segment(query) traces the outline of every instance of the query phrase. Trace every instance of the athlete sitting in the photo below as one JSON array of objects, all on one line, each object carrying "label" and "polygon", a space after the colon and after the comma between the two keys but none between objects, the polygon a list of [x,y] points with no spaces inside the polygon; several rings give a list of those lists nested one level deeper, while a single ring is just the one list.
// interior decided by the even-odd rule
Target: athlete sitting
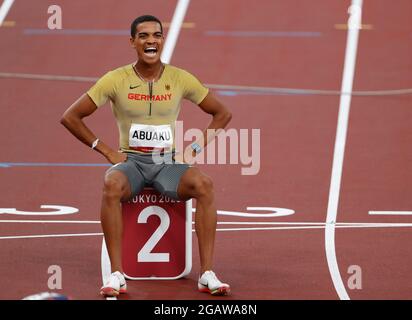
[{"label": "athlete sitting", "polygon": [[[164,42],[162,23],[154,16],[141,16],[134,20],[131,26],[131,35],[130,42],[137,54],[137,61],[107,73],[101,78],[83,95],[67,109],[60,122],[76,137],[82,142],[100,153],[113,165],[105,174],[101,210],[101,223],[111,263],[112,273],[100,292],[103,296],[115,296],[126,291],[126,285],[121,262],[122,221],[121,202],[126,201],[141,192],[145,185],[153,186],[158,191],[174,199],[185,201],[192,198],[197,200],[195,219],[195,227],[198,240],[201,266],[198,287],[200,291],[218,295],[229,294],[230,285],[220,282],[212,270],[212,265],[217,219],[212,180],[198,169],[176,159],[171,163],[156,164],[153,154],[174,155],[174,133],[175,123],[179,113],[181,100],[185,98],[196,104],[205,112],[211,115],[212,119],[204,133],[203,138],[187,147],[183,154],[187,158],[201,152],[210,140],[206,133],[207,129],[223,129],[231,119],[231,113],[192,75],[186,71],[161,62],[160,58]],[[81,119],[93,113],[109,100],[120,131],[120,151],[115,151],[96,137]]]}]

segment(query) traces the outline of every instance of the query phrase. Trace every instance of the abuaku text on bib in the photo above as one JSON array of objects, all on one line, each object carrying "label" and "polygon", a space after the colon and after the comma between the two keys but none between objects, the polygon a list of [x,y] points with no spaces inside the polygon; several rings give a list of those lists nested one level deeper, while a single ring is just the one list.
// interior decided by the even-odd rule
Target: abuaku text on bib
[{"label": "abuaku text on bib", "polygon": [[170,125],[154,125],[132,124],[129,133],[129,149],[145,152],[150,152],[154,150],[162,150],[171,148],[173,145],[173,139],[172,130]]}]

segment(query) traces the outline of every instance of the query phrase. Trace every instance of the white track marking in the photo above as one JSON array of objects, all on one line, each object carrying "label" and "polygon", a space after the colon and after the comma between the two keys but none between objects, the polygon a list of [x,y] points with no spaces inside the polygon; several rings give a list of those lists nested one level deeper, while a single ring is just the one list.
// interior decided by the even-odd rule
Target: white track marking
[{"label": "white track marking", "polygon": [[[255,231],[274,230],[298,230],[317,229],[322,229],[326,227],[324,226],[298,226],[294,227],[260,227],[240,228],[218,228],[215,230],[220,232],[224,231],[226,232],[231,231]],[[195,232],[195,230],[192,231]]]},{"label": "white track marking", "polygon": [[[338,120],[333,160],[331,180],[327,213],[325,233],[325,247],[328,266],[335,289],[340,299],[345,300],[349,300],[350,298],[343,283],[339,270],[336,256],[335,239],[335,224],[337,216],[342,173],[349,114],[351,99],[351,95],[340,95],[340,100]],[[344,66],[341,92],[352,93],[353,82],[355,69],[359,30],[358,28],[349,28],[347,35],[347,39]],[[361,14],[357,15],[351,15],[350,22],[361,26]],[[362,6],[362,0],[352,0],[351,8],[357,7],[361,13]]]},{"label": "white track marking", "polygon": [[[324,229],[327,227],[324,225],[322,226],[318,225],[314,225],[312,226],[307,226],[285,227],[263,227],[241,228],[226,228],[216,229],[216,231],[254,231],[277,230],[299,230],[320,229]],[[353,225],[337,225],[336,228],[371,228],[394,227],[412,227],[412,224],[398,224],[400,225],[394,224],[388,224],[384,226],[382,225],[377,225],[373,224],[369,225],[361,225],[355,224]],[[192,231],[195,232],[195,230]]]},{"label": "white track marking", "polygon": [[[266,227],[244,228],[218,228],[215,230],[221,232],[236,231],[252,231],[285,230],[298,230],[319,229],[323,229],[327,228],[327,225],[317,225],[291,226]],[[335,228],[349,229],[354,228],[412,228],[412,223],[349,223],[341,224],[336,224]],[[80,234],[54,234],[18,236],[8,236],[0,237],[0,240],[27,239],[44,238],[74,237],[97,236],[103,236],[103,233],[84,233]],[[196,232],[193,228],[191,232]]]},{"label": "white track marking", "polygon": [[164,47],[162,52],[161,59],[164,63],[170,63],[171,58],[182,26],[186,12],[190,2],[190,0],[179,0],[174,13]]},{"label": "white track marking", "polygon": [[[325,226],[327,223],[303,222],[232,222],[226,221],[228,222],[218,222],[217,225],[281,225],[290,226],[288,225],[295,226]],[[334,225],[338,228],[353,227],[366,227],[364,228],[373,227],[412,227],[412,223],[337,223]]]},{"label": "white track marking", "polygon": [[14,0],[4,0],[3,3],[0,8],[0,26],[2,25],[6,17],[14,2]]},{"label": "white track marking", "polygon": [[[222,221],[216,223],[219,225],[265,225],[288,226],[324,226],[327,224],[324,222],[265,222],[243,221]],[[25,223],[52,224],[100,224],[100,221],[74,220],[0,220],[0,223]],[[335,224],[337,228],[354,227],[366,227],[364,228],[373,227],[412,227],[412,223],[366,223],[358,222],[354,223],[348,222],[344,222],[340,223]]]},{"label": "white track marking", "polygon": [[16,236],[6,236],[0,237],[0,240],[19,239],[25,239],[44,238],[49,238],[68,237],[74,237],[93,236],[101,236],[104,234],[102,233],[85,233],[81,234],[58,234],[40,235],[36,235]]},{"label": "white track marking", "polygon": [[266,217],[264,218],[273,217],[279,217],[288,216],[294,214],[295,212],[294,210],[282,208],[266,207],[247,207],[248,212],[249,211],[272,211],[272,213],[265,213],[261,214],[253,213],[246,213],[231,211],[226,211],[218,210],[217,214],[220,215],[240,216],[241,217]]},{"label": "white track marking", "polygon": [[412,215],[412,212],[410,211],[369,211],[369,215]]},{"label": "white track marking", "polygon": [[[267,227],[245,228],[227,228],[217,229],[217,231],[253,231],[276,230],[297,230],[320,229],[324,229],[328,226],[324,225],[313,225],[311,226],[305,226],[287,227],[289,226],[283,227]],[[405,224],[400,223],[374,224],[370,224],[364,223],[366,224],[353,224],[337,225],[334,227],[343,229],[358,228],[408,228],[412,227],[412,224],[405,223]],[[195,232],[195,230],[192,231]]]},{"label": "white track marking", "polygon": [[41,212],[21,211],[17,210],[14,208],[0,208],[0,214],[24,215],[34,216],[45,215],[64,215],[77,213],[79,211],[77,208],[65,206],[53,205],[41,205],[40,207],[43,209],[52,209],[56,211],[46,212]]},{"label": "white track marking", "polygon": [[362,223],[352,224],[348,223],[344,224],[340,223],[342,224],[336,224],[336,228],[395,228],[412,227],[412,223]]},{"label": "white track marking", "polygon": [[[323,229],[327,228],[327,225],[312,225],[310,226],[301,226],[291,227],[287,226],[283,227],[267,227],[245,228],[231,228],[215,229],[218,231],[248,231],[271,230],[295,230],[318,229]],[[335,228],[349,229],[352,228],[408,228],[412,227],[412,224],[404,223],[389,223],[385,224],[385,223],[378,224],[370,223],[372,224],[365,223],[363,224],[346,224],[336,225]],[[192,231],[195,232],[195,230]]]},{"label": "white track marking", "polygon": [[[269,211],[269,213],[248,213],[235,211],[231,211],[217,210],[217,214],[220,215],[238,216],[241,217],[260,218],[279,217],[288,216],[293,214],[296,212],[293,210],[284,208],[266,207],[247,207],[246,209],[249,211]],[[193,208],[192,211],[194,213],[196,212],[196,208]]]},{"label": "white track marking", "polygon": [[89,82],[94,83],[100,78],[94,77],[72,76],[59,75],[37,74],[18,73],[0,72],[0,78],[11,78],[31,80],[55,81],[62,81],[85,82]]},{"label": "white track marking", "polygon": [[0,223],[42,223],[51,224],[55,223],[70,224],[100,224],[100,221],[96,221],[78,220],[0,220]]}]

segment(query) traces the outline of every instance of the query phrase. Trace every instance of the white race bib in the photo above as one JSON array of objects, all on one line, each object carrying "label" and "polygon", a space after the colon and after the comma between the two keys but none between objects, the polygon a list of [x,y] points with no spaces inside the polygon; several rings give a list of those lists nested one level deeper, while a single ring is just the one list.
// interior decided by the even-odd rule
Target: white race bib
[{"label": "white race bib", "polygon": [[129,146],[134,149],[145,148],[171,148],[173,145],[173,139],[172,130],[170,125],[152,125],[132,124],[129,133]]}]

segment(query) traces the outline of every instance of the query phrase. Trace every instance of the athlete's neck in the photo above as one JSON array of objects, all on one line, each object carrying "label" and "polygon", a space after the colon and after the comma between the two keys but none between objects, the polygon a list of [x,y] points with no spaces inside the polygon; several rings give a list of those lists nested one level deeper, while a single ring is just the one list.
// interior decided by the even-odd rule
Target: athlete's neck
[{"label": "athlete's neck", "polygon": [[137,61],[134,66],[134,68],[139,77],[141,77],[143,81],[144,80],[149,82],[158,80],[160,77],[163,69],[163,65],[161,61],[155,64],[147,64],[141,61]]}]

